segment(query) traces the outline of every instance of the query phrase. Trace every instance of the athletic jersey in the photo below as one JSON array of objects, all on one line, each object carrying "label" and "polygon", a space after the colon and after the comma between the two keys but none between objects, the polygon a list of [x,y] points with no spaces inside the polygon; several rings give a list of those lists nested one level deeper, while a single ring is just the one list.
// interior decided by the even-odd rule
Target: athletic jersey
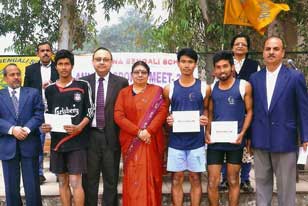
[{"label": "athletic jersey", "polygon": [[[72,115],[72,124],[77,125],[86,117],[92,120],[94,113],[94,106],[92,102],[91,95],[91,88],[88,82],[83,80],[74,80],[63,88],[58,85],[54,83],[50,85],[46,88],[45,93],[47,101],[47,113],[55,114],[60,115]],[[88,143],[88,139],[87,132],[88,126],[86,126],[81,133],[75,136],[71,139],[67,141],[59,147],[58,151],[63,152],[77,150],[81,149],[86,148]],[[51,132],[51,148],[53,149],[58,144],[61,139],[69,135],[67,133]]]},{"label": "athletic jersey", "polygon": [[[171,104],[171,112],[176,111],[199,111],[202,116],[204,109],[204,98],[206,95],[205,90],[206,92],[206,86],[205,82],[201,82],[200,80],[196,79],[195,84],[189,87],[184,87],[180,85],[179,80],[177,80],[170,84],[169,96]],[[200,126],[200,132],[194,132],[176,133],[170,132],[169,139],[169,147],[180,150],[190,150],[195,149],[201,147],[205,145],[204,126]]]},{"label": "athletic jersey", "polygon": [[[245,116],[245,102],[244,104],[245,87],[246,81],[244,80],[236,79],[231,88],[226,90],[221,90],[218,86],[219,82],[214,83],[212,90],[213,112],[213,121],[238,121],[238,133],[240,133],[244,122]],[[209,144],[208,149],[223,150],[227,151],[240,149],[244,147],[244,139],[240,145],[228,143],[219,143]]]}]

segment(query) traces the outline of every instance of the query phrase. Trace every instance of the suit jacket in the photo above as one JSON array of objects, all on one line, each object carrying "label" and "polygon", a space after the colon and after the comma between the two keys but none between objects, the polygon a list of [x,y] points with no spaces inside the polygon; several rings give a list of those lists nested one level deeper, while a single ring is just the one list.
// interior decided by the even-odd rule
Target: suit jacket
[{"label": "suit jacket", "polygon": [[[128,80],[122,77],[109,73],[109,77],[107,90],[107,94],[105,104],[105,131],[107,143],[110,148],[117,149],[115,150],[120,149],[119,138],[118,139],[119,133],[119,127],[115,124],[114,117],[114,107],[119,91],[123,88],[127,86],[128,86]],[[95,101],[96,90],[95,81],[95,73],[94,73],[87,76],[80,78],[89,82],[92,90],[92,99],[94,103]]]},{"label": "suit jacket", "polygon": [[256,72],[257,72],[258,68],[259,65],[257,61],[251,59],[245,58],[245,59],[242,66],[240,71],[238,75],[235,71],[236,75],[236,78],[240,79],[244,79],[244,80],[248,81],[250,77],[250,75]]},{"label": "suit jacket", "polygon": [[[42,99],[37,90],[32,88],[22,87],[20,91],[19,104],[19,111],[21,111],[17,117],[16,116],[13,104],[9,92],[7,88],[0,90],[0,97],[1,101],[0,108],[0,160],[7,160],[12,159],[15,155],[16,151],[16,147],[17,141],[19,141],[20,155],[27,157],[31,157],[39,155],[40,148],[39,126],[43,123],[43,119],[44,107],[42,101]],[[14,126],[28,127],[31,131],[27,138],[22,141],[17,140],[14,136],[8,134],[9,129]]]},{"label": "suit jacket", "polygon": [[[41,71],[41,67],[40,62],[36,62],[38,63],[35,63],[26,67],[25,71],[24,86],[26,87],[30,87],[38,89],[39,89],[40,92],[42,89],[42,84]],[[54,62],[52,62],[51,65],[51,79],[50,77],[51,82],[55,82],[59,77],[56,69],[55,66]]]},{"label": "suit jacket", "polygon": [[252,75],[250,81],[253,88],[254,114],[252,124],[252,147],[271,152],[290,152],[297,151],[298,135],[297,131],[299,129],[302,142],[308,142],[308,103],[307,90],[304,76],[301,72],[287,68],[286,66],[282,65],[278,75],[270,106],[268,110],[267,100],[266,79],[266,68]]}]

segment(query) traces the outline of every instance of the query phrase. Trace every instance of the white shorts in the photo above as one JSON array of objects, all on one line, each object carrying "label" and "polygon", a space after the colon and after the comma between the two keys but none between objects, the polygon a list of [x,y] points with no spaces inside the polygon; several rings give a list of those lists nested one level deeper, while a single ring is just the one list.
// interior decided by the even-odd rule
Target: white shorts
[{"label": "white shorts", "polygon": [[206,157],[205,146],[196,149],[190,150],[179,150],[172,148],[168,147],[167,169],[167,171],[174,172],[179,172],[187,170],[193,172],[202,172],[206,171]]}]

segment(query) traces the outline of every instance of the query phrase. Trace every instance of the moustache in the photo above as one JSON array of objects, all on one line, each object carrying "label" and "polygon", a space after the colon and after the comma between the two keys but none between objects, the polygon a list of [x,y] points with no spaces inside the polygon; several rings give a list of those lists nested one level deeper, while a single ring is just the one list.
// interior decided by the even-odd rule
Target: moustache
[{"label": "moustache", "polygon": [[268,57],[275,57],[275,55],[268,55]]}]

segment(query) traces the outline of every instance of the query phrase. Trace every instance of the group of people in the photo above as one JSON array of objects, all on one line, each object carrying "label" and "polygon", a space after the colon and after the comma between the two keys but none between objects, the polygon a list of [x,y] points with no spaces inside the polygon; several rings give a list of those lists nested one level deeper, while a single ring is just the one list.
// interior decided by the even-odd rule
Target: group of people
[{"label": "group of people", "polygon": [[[181,49],[177,54],[178,66],[181,74],[179,78],[163,88],[148,82],[150,68],[144,61],[137,61],[132,66],[131,74],[133,82],[130,86],[127,80],[111,73],[112,54],[107,48],[101,47],[95,50],[91,59],[95,73],[77,80],[73,78],[74,55],[70,51],[61,50],[56,53],[54,63],[50,60],[51,46],[47,41],[39,44],[37,49],[40,60],[36,67],[30,66],[26,71],[24,87],[21,86],[21,72],[16,64],[8,64],[3,70],[3,76],[9,87],[0,91],[1,100],[0,109],[0,159],[2,160],[7,206],[21,205],[20,188],[20,168],[22,173],[27,205],[42,206],[40,191],[39,155],[42,151],[43,137],[50,132],[51,139],[50,170],[58,176],[60,197],[62,205],[81,205],[94,206],[98,205],[98,189],[101,175],[103,180],[103,205],[114,206],[119,204],[117,189],[121,154],[123,165],[123,179],[122,202],[123,206],[148,205],[162,205],[162,178],[164,171],[164,155],[167,150],[167,171],[172,173],[171,189],[173,206],[183,205],[183,186],[185,171],[188,171],[191,188],[190,193],[191,205],[195,206],[200,205],[202,196],[201,173],[208,170],[208,198],[211,206],[219,206],[219,188],[222,168],[225,167],[222,183],[227,183],[229,192],[228,197],[230,206],[239,205],[240,188],[251,190],[249,181],[250,161],[253,148],[256,183],[256,200],[258,205],[271,205],[274,173],[277,181],[279,206],[295,206],[296,180],[296,155],[299,141],[306,151],[308,144],[308,97],[304,75],[299,71],[290,69],[282,64],[285,51],[283,41],[278,37],[269,37],[264,44],[263,57],[266,68],[260,70],[257,62],[247,58],[250,41],[246,35],[237,35],[231,42],[232,52],[226,51],[217,52],[213,58],[214,75],[216,79],[212,85],[194,78],[193,74],[198,62],[198,54],[191,48]],[[220,122],[236,122],[237,135],[233,142],[228,141],[216,142],[213,133],[214,124]],[[53,131],[52,125],[44,122],[44,113],[60,115],[66,114],[72,116],[72,125],[64,125],[65,132]],[[197,128],[179,128],[179,117],[186,112],[191,115],[197,113],[197,118],[188,120],[197,124]]]}]

